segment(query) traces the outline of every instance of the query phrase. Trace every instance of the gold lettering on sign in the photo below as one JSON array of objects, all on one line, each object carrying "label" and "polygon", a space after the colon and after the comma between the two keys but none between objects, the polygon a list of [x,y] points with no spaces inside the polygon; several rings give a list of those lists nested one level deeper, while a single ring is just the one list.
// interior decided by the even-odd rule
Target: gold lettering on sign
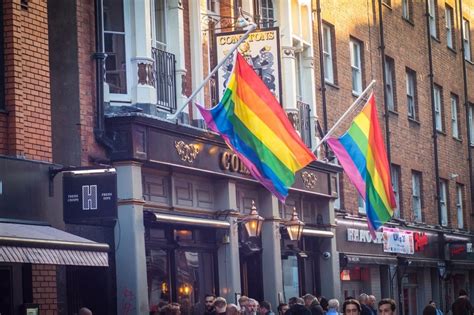
[{"label": "gold lettering on sign", "polygon": [[[273,40],[275,37],[275,31],[268,31],[266,32],[257,32],[251,33],[246,41],[247,42],[262,41]],[[219,45],[227,45],[234,44],[244,35],[240,34],[236,34],[238,35],[231,35],[219,37],[218,42]]]},{"label": "gold lettering on sign", "polygon": [[317,180],[317,175],[311,172],[303,171],[301,174],[305,188],[311,189],[315,187]]},{"label": "gold lettering on sign", "polygon": [[187,144],[182,141],[175,141],[175,146],[176,150],[182,161],[193,163],[199,152],[199,148],[197,145],[193,144]]},{"label": "gold lettering on sign", "polygon": [[237,172],[243,174],[248,175],[251,173],[250,172],[244,164],[238,157],[236,154],[231,153],[227,152],[223,152],[221,155],[220,160],[220,169],[225,170],[233,172]]}]

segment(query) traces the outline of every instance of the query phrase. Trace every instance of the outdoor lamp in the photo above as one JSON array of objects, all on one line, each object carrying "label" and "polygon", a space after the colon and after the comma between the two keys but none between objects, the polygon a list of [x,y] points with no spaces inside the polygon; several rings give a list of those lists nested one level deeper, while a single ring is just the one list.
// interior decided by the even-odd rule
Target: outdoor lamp
[{"label": "outdoor lamp", "polygon": [[245,217],[242,219],[242,223],[244,226],[247,232],[249,237],[256,237],[260,236],[262,225],[264,218],[259,215],[256,208],[255,203],[252,199],[252,205],[250,214]]},{"label": "outdoor lamp", "polygon": [[192,288],[188,283],[184,283],[178,288],[180,295],[182,295],[189,296],[192,290]]},{"label": "outdoor lamp", "polygon": [[293,213],[291,219],[292,220],[287,221],[285,224],[290,240],[294,240],[298,241],[302,238],[301,237],[305,223],[300,220],[297,213],[296,208],[293,208]]}]

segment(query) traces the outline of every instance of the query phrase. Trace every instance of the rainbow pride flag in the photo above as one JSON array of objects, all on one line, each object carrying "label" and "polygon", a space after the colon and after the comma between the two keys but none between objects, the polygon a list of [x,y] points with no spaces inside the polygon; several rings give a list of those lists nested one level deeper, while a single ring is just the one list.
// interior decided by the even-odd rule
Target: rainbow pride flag
[{"label": "rainbow pride flag", "polygon": [[305,145],[294,129],[281,106],[263,82],[238,52],[235,65],[227,87],[221,100],[214,108],[208,110],[198,105],[200,111],[209,128],[221,135],[229,147],[234,151],[256,179],[279,199],[284,202],[288,194],[288,190],[294,182],[296,172],[312,161],[316,159],[314,155]]},{"label": "rainbow pride flag", "polygon": [[369,229],[374,237],[375,235],[375,230],[391,219],[396,203],[391,182],[391,174],[385,147],[378,121],[377,112],[374,96],[372,92],[367,103],[362,110],[354,119],[348,131],[342,136],[338,138],[329,138],[327,142],[337,157],[347,175],[358,191],[361,197],[365,200]]}]

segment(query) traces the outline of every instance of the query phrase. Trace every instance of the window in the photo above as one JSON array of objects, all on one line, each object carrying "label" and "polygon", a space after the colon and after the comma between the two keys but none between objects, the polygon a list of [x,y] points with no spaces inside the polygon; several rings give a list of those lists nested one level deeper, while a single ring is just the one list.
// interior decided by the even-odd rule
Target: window
[{"label": "window", "polygon": [[124,19],[123,10],[123,1],[103,0],[104,12],[104,47],[107,57],[105,62],[106,74],[106,83],[109,85],[110,93],[123,94],[127,94],[126,62],[125,37]]},{"label": "window", "polygon": [[213,12],[217,13],[218,11],[218,0],[207,0],[206,2],[206,6],[207,10]]},{"label": "window", "polygon": [[412,205],[413,217],[414,221],[422,222],[422,216],[421,207],[422,209],[421,188],[422,182],[421,173],[414,171],[412,173]]},{"label": "window", "polygon": [[440,186],[439,199],[441,211],[441,215],[440,222],[442,226],[447,226],[448,224],[448,212],[447,191],[447,182],[444,180],[440,180]]},{"label": "window", "polygon": [[469,141],[471,146],[474,146],[474,122],[473,118],[474,114],[474,105],[470,103],[469,106],[468,112],[469,130]]},{"label": "window", "polygon": [[454,94],[451,94],[450,100],[451,106],[451,118],[452,132],[452,136],[457,139],[461,139],[460,138],[459,130],[460,130],[459,126],[458,105],[458,96]]},{"label": "window", "polygon": [[463,35],[463,42],[464,56],[465,60],[470,61],[471,61],[471,56],[470,37],[470,22],[465,19],[463,19],[463,24],[462,22],[463,31],[462,29]]},{"label": "window", "polygon": [[463,208],[463,185],[457,184],[456,187],[456,201],[457,221],[457,225],[458,229],[463,229],[464,227]]},{"label": "window", "polygon": [[334,35],[333,37],[334,31],[334,27],[323,22],[322,29],[323,62],[325,81],[329,83],[336,84],[335,73],[335,69],[333,45]]},{"label": "window", "polygon": [[446,37],[447,42],[447,46],[452,49],[454,49],[455,48],[454,43],[454,31],[453,33],[454,27],[454,19],[453,8],[448,5],[446,5],[445,12],[446,29],[446,33],[447,39]]},{"label": "window", "polygon": [[413,18],[412,14],[413,10],[413,0],[402,0],[402,15],[404,19],[409,21],[413,23]]},{"label": "window", "polygon": [[358,210],[359,214],[366,214],[366,204],[364,199],[358,194]]},{"label": "window", "polygon": [[437,1],[435,0],[428,0],[428,9],[429,19],[430,35],[435,38],[439,37],[438,36],[437,23]]},{"label": "window", "polygon": [[416,120],[418,119],[417,114],[417,109],[416,88],[416,72],[412,70],[407,68],[406,73],[406,89],[407,97],[408,117],[411,119]]},{"label": "window", "polygon": [[362,92],[362,84],[363,86],[362,79],[362,43],[355,39],[351,38],[350,43],[350,56],[351,60],[352,78],[352,90],[353,94],[358,95]]},{"label": "window", "polygon": [[261,24],[263,28],[273,27],[274,25],[275,10],[274,8],[273,1],[271,0],[261,0],[260,7],[261,20]]},{"label": "window", "polygon": [[153,30],[152,34],[153,38],[153,42],[152,43],[153,47],[166,51],[166,27],[167,23],[166,21],[167,17],[166,14],[167,0],[152,0],[152,16]]},{"label": "window", "polygon": [[443,131],[443,127],[442,106],[442,91],[441,87],[435,84],[434,87],[434,100],[435,120],[436,130],[441,132]]},{"label": "window", "polygon": [[395,76],[394,60],[386,55],[385,60],[385,79],[386,83],[385,88],[386,98],[388,109],[392,111],[396,111],[397,109],[396,103]]},{"label": "window", "polygon": [[400,197],[400,186],[401,188],[400,181],[400,166],[392,164],[391,169],[391,177],[392,185],[395,197],[396,205],[393,216],[396,218],[400,218],[401,214]]}]

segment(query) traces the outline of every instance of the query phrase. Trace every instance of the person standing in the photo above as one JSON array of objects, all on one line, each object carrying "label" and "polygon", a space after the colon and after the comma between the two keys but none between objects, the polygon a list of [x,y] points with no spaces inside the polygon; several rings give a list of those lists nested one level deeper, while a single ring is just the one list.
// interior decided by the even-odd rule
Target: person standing
[{"label": "person standing", "polygon": [[286,313],[289,309],[289,305],[285,303],[280,303],[278,306],[277,311],[278,309],[278,314],[281,315],[285,315]]},{"label": "person standing", "polygon": [[289,304],[291,305],[289,309],[285,314],[286,315],[312,315],[311,311],[305,306],[305,301],[301,298],[295,297],[290,299]]},{"label": "person standing", "polygon": [[339,307],[339,301],[336,299],[330,299],[328,302],[328,309],[326,315],[339,315],[339,311],[338,313]]},{"label": "person standing", "polygon": [[259,305],[257,301],[255,299],[249,298],[248,301],[244,314],[247,315],[256,315],[258,310]]},{"label": "person standing", "polygon": [[429,303],[429,305],[433,306],[436,310],[436,315],[443,315],[443,312],[438,308],[437,308],[436,304],[432,299]]},{"label": "person standing", "polygon": [[358,299],[361,307],[361,315],[372,315],[372,312],[368,305],[369,296],[367,294],[363,293],[361,293]]},{"label": "person standing", "polygon": [[260,303],[260,307],[259,311],[261,315],[275,315],[271,308],[271,304],[267,301],[263,301]]},{"label": "person standing", "polygon": [[368,298],[368,305],[371,311],[372,315],[377,315],[377,312],[376,299],[374,295],[369,295]]},{"label": "person standing", "polygon": [[378,304],[378,314],[381,315],[395,315],[396,308],[396,304],[394,300],[385,298],[385,299],[380,300]]},{"label": "person standing", "polygon": [[216,296],[212,294],[206,294],[205,297],[204,302],[205,304],[204,315],[214,315],[216,314],[214,306],[214,303]]},{"label": "person standing", "polygon": [[434,307],[431,303],[424,307],[422,315],[435,315],[437,314],[437,310],[435,306]]},{"label": "person standing", "polygon": [[323,315],[324,313],[323,309],[320,304],[316,297],[310,294],[305,294],[307,295],[303,296],[304,302],[306,307],[310,310],[312,315]]},{"label": "person standing", "polygon": [[354,299],[348,299],[346,300],[345,300],[342,307],[343,313],[343,315],[360,315],[361,313],[361,307],[360,302]]},{"label": "person standing", "polygon": [[473,311],[472,306],[469,300],[467,292],[463,289],[462,288],[459,292],[459,296],[458,297],[452,305],[452,314],[455,315],[471,315]]}]

